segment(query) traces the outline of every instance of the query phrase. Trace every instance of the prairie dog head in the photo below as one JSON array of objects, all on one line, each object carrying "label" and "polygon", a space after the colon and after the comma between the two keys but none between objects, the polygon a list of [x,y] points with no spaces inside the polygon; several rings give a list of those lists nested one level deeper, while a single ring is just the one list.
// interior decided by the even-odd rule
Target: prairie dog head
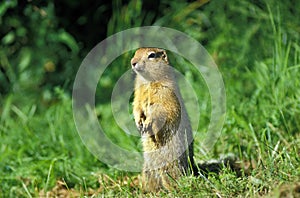
[{"label": "prairie dog head", "polygon": [[170,68],[168,58],[165,50],[158,48],[141,48],[136,51],[134,56],[131,60],[131,65],[133,70],[145,80],[148,81],[157,81],[162,80],[170,75]]}]

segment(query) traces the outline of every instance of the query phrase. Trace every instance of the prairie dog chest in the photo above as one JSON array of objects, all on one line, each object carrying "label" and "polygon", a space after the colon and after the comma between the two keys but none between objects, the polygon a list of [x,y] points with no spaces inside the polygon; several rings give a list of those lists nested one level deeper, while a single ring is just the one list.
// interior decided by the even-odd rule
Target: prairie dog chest
[{"label": "prairie dog chest", "polygon": [[167,101],[163,101],[167,99],[169,94],[165,87],[158,85],[154,83],[150,83],[152,84],[144,85],[143,85],[136,90],[136,99],[135,97],[136,102],[138,102],[140,107],[144,112],[145,113],[150,113],[150,107],[156,104],[162,105]]}]

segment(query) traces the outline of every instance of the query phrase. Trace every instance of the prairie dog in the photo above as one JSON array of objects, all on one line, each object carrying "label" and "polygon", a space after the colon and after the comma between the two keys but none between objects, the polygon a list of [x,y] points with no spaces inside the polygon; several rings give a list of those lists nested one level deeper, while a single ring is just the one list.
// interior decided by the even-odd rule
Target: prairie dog
[{"label": "prairie dog", "polygon": [[193,152],[193,137],[190,122],[175,78],[173,69],[169,64],[167,54],[165,50],[157,48],[141,48],[136,51],[134,56],[131,60],[131,65],[136,74],[133,107],[133,112],[136,125],[141,135],[143,149],[144,161],[142,175],[143,190],[154,192],[164,189],[170,190],[176,188],[176,179],[184,175],[190,174],[194,167]]}]

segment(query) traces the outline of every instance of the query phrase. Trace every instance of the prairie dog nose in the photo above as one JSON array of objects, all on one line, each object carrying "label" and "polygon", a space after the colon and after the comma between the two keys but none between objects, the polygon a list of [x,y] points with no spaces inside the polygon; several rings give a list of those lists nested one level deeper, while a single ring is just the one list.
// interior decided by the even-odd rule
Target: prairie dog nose
[{"label": "prairie dog nose", "polygon": [[138,62],[134,62],[131,64],[133,68],[136,67],[137,63]]},{"label": "prairie dog nose", "polygon": [[131,58],[131,65],[133,68],[137,65],[138,61],[133,58],[132,60]]},{"label": "prairie dog nose", "polygon": [[132,60],[131,58],[130,64],[131,62],[131,67],[134,68],[136,68],[138,65],[138,60],[134,58]]}]

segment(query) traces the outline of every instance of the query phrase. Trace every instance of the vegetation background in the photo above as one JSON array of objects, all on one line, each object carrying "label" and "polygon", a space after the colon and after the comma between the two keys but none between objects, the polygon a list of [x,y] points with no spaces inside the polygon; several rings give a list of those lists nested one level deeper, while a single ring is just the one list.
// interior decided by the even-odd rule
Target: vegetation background
[{"label": "vegetation background", "polygon": [[[90,0],[82,1],[65,0],[33,1],[2,0],[0,4],[0,172],[0,197],[72,196],[141,196],[137,173],[122,172],[104,164],[92,155],[82,143],[76,130],[72,115],[72,86],[77,70],[86,54],[97,44],[108,36],[128,28],[149,25],[156,25],[174,28],[187,34],[198,40],[213,57],[222,73],[226,88],[227,104],[227,114],[222,134],[211,153],[207,156],[196,155],[196,160],[218,158],[221,154],[232,153],[238,156],[245,172],[239,175],[225,167],[220,174],[210,174],[203,178],[186,177],[179,181],[180,190],[176,192],[161,192],[160,195],[179,196],[248,197],[263,197],[300,196],[300,44],[300,3],[295,0],[286,1],[264,0],[231,1],[219,0],[178,1],[156,0],[150,1],[132,0],[94,1]],[[128,70],[131,54],[127,54],[113,63],[99,83],[99,87],[107,91],[97,93],[97,113],[100,121],[112,139],[124,147],[136,149],[139,139],[127,137],[114,121],[110,107],[110,94],[115,82],[124,71]],[[204,132],[210,117],[209,97],[204,84],[190,67],[185,67],[181,71],[190,81],[199,97],[201,102],[200,132]],[[196,137],[195,150],[199,150]],[[184,60],[178,64],[185,64]]]}]

